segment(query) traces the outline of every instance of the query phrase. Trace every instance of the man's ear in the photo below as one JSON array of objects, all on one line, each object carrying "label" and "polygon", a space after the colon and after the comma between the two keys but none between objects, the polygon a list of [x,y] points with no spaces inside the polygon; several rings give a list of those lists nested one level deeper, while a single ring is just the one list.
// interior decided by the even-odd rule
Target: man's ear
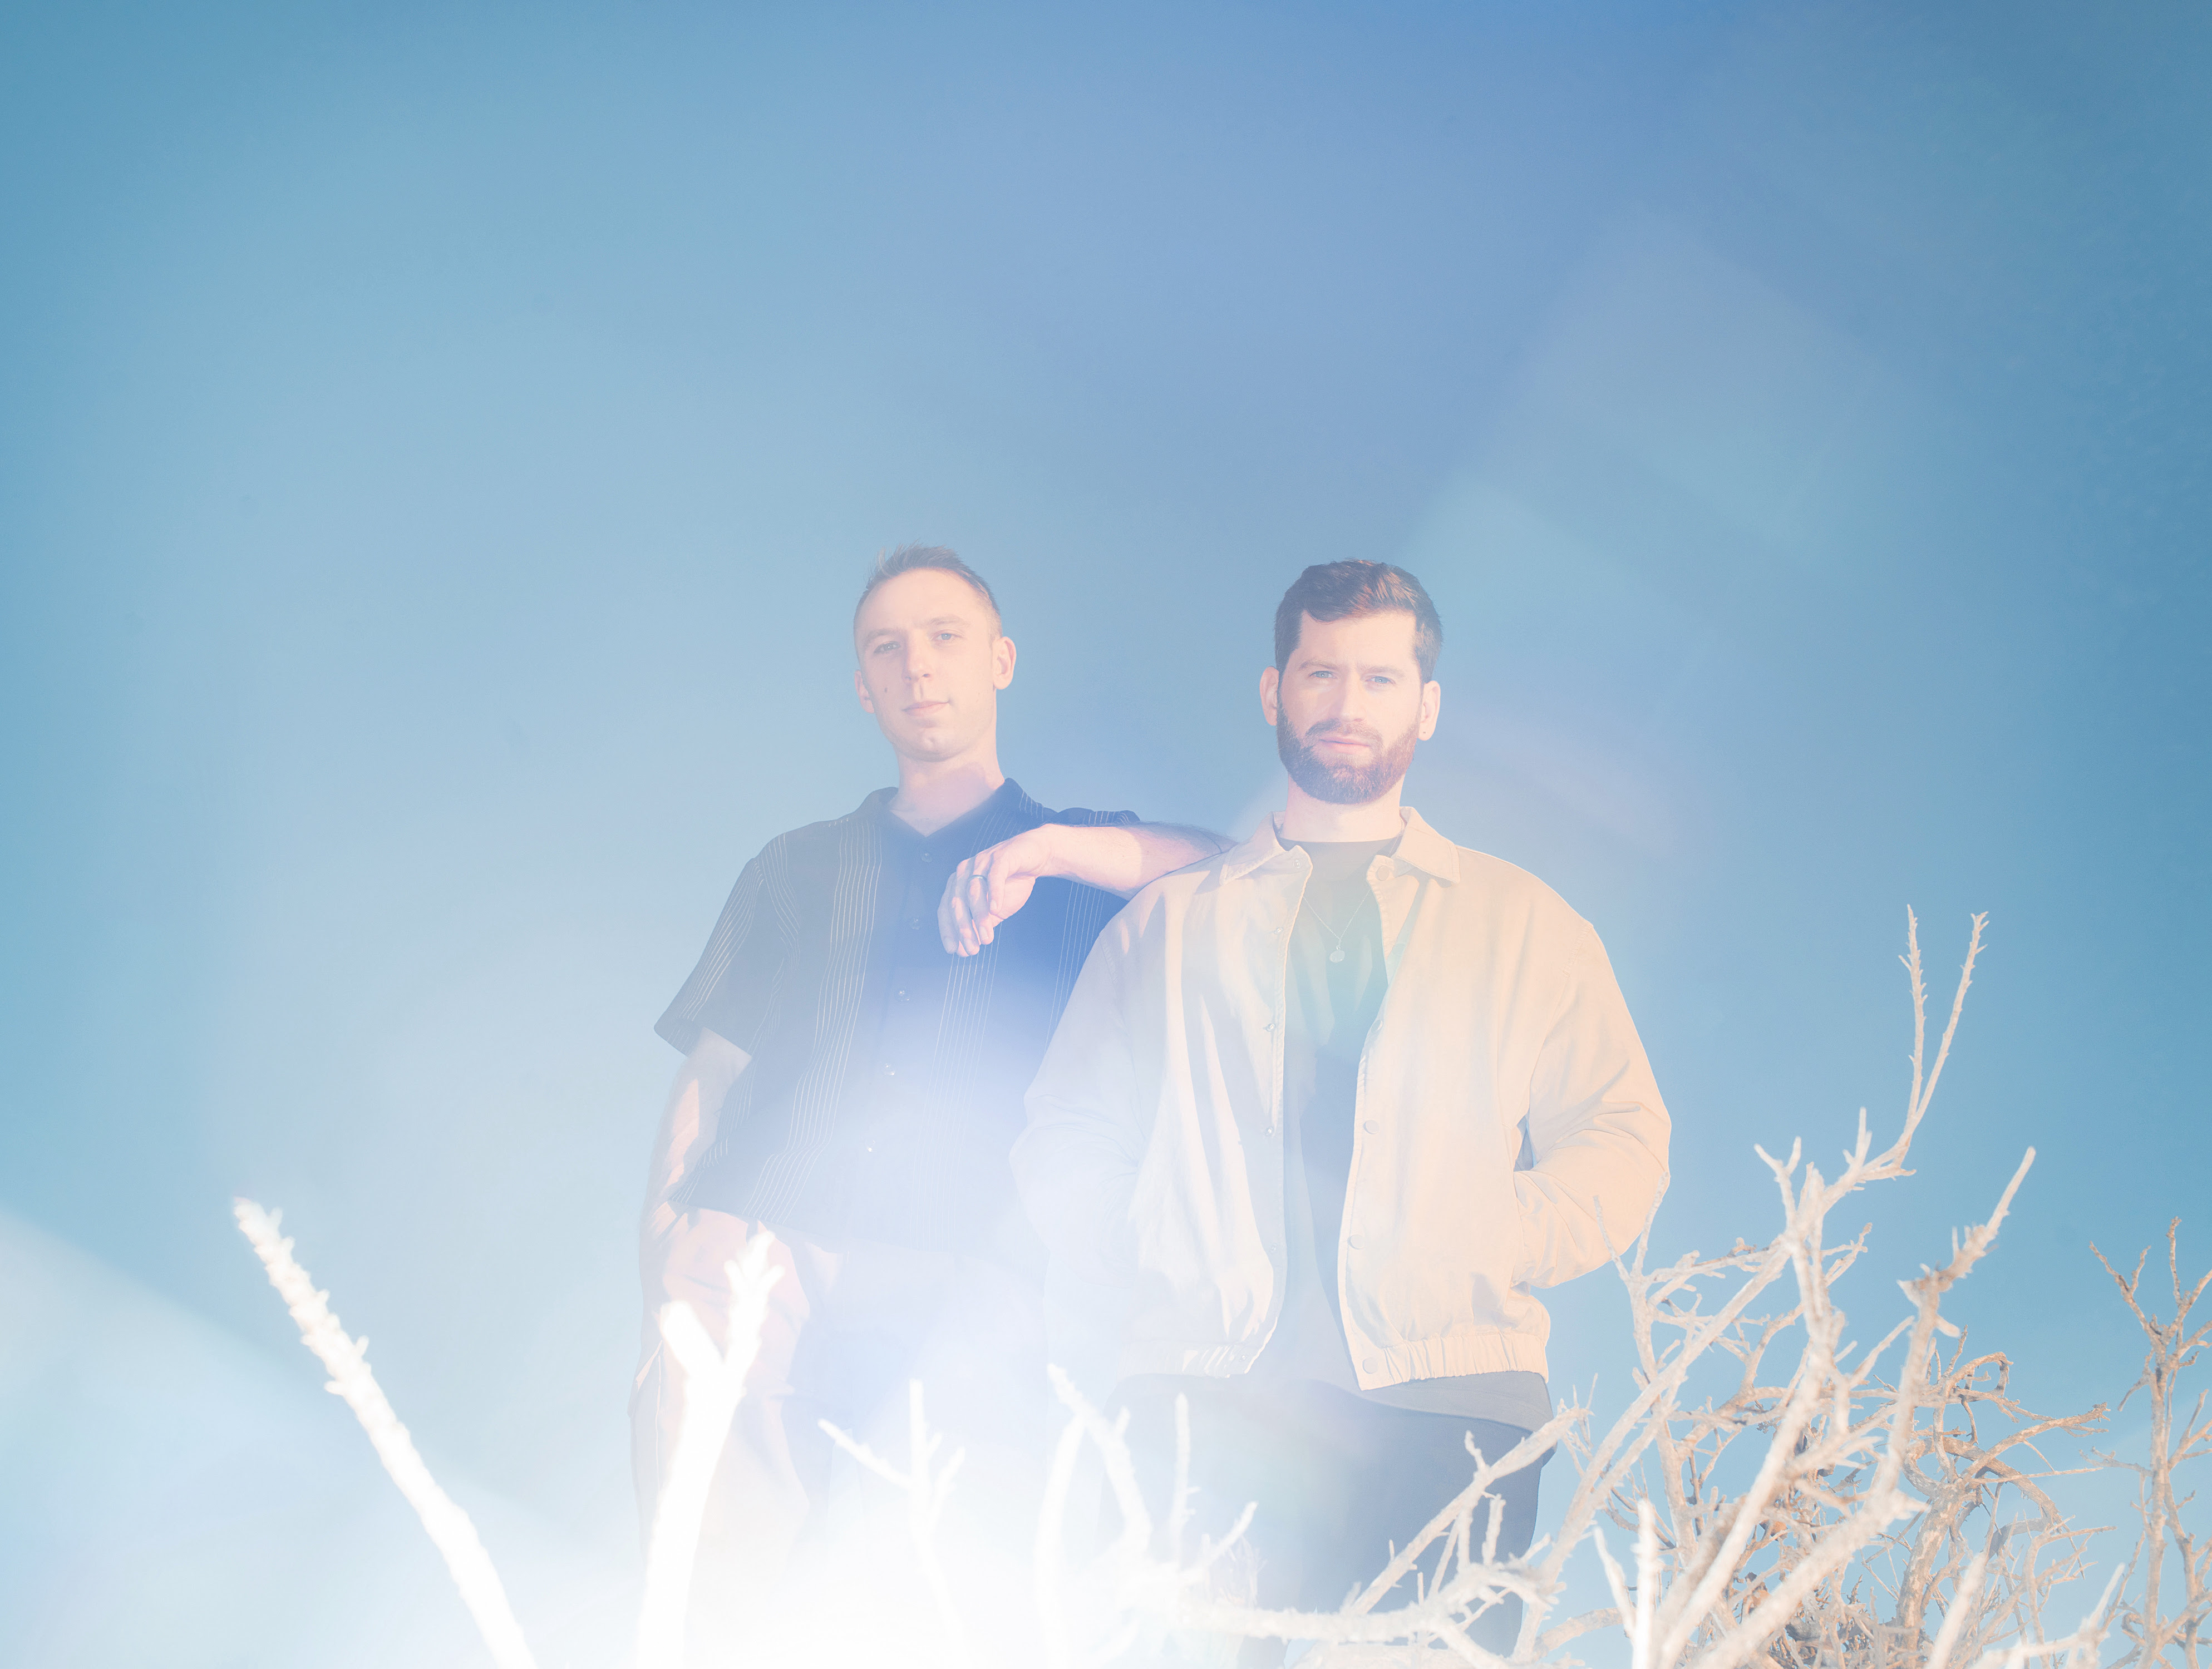
[{"label": "man's ear", "polygon": [[856,666],[853,674],[855,691],[860,704],[865,711],[872,715],[875,712],[872,696],[868,689],[861,670]]},{"label": "man's ear", "polygon": [[994,640],[993,647],[994,688],[1003,689],[1012,683],[1017,658],[1016,646],[1010,637],[1001,634]]},{"label": "man's ear", "polygon": [[1271,665],[1262,669],[1260,680],[1260,697],[1262,712],[1267,724],[1272,727],[1279,724],[1279,670]]},{"label": "man's ear", "polygon": [[1437,681],[1431,680],[1423,687],[1418,734],[1419,740],[1427,741],[1434,735],[1440,714],[1441,687]]}]

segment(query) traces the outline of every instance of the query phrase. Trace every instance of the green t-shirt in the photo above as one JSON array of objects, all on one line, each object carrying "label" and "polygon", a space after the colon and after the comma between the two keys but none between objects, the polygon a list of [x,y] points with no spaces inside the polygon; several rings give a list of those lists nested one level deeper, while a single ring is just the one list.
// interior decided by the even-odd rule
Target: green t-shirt
[{"label": "green t-shirt", "polygon": [[[1368,872],[1373,859],[1395,849],[1395,839],[1363,842],[1301,842],[1314,866],[1290,940],[1285,1042],[1284,1126],[1288,1277],[1283,1309],[1275,1332],[1251,1371],[1257,1376],[1313,1379],[1358,1392],[1338,1304],[1337,1253],[1353,1145],[1359,1065],[1365,1042],[1381,1009],[1389,980],[1380,914]],[[1489,1420],[1531,1430],[1552,1415],[1547,1387],[1540,1374],[1511,1371],[1413,1381],[1358,1393],[1389,1406]]]}]

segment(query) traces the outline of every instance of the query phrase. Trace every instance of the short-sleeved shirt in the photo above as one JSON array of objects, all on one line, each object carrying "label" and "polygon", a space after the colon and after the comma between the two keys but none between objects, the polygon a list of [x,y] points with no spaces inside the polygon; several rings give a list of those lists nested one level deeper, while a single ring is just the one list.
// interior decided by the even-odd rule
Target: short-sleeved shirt
[{"label": "short-sleeved shirt", "polygon": [[751,1057],[722,1106],[716,1137],[673,1198],[680,1208],[714,1208],[803,1233],[1026,1259],[1032,1246],[1018,1209],[1007,1156],[1024,1124],[1023,1100],[1094,939],[1124,901],[1114,895],[1057,877],[1038,880],[1025,907],[997,926],[993,943],[969,958],[943,950],[937,907],[951,871],[978,851],[1045,822],[1091,826],[1135,822],[1134,813],[1047,810],[1009,780],[975,811],[925,836],[891,815],[892,789],[872,793],[851,815],[780,834],[744,868],[696,968],[657,1025],[659,1035],[687,1053],[710,1029]]},{"label": "short-sleeved shirt", "polygon": [[1424,1379],[1362,1391],[1354,1375],[1339,1308],[1337,1253],[1351,1168],[1360,1060],[1389,984],[1379,907],[1367,875],[1372,859],[1396,847],[1395,839],[1366,842],[1301,842],[1313,865],[1291,935],[1289,956],[1284,1083],[1287,1276],[1284,1307],[1275,1332],[1251,1370],[1258,1377],[1316,1379],[1400,1408],[1484,1419],[1531,1430],[1550,1417],[1548,1388],[1540,1373],[1510,1371]]}]

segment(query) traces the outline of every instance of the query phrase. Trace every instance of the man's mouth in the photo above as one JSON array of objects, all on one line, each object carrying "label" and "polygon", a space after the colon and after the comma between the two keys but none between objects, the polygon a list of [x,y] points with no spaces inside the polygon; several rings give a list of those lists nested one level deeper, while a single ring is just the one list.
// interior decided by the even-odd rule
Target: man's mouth
[{"label": "man's mouth", "polygon": [[902,710],[910,714],[928,713],[947,707],[951,705],[947,701],[938,700],[915,702],[907,705]]}]

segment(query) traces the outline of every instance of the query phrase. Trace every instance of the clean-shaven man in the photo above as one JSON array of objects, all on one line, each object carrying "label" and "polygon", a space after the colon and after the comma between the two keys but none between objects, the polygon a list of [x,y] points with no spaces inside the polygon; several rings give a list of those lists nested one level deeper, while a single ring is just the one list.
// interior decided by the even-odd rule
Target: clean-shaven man
[{"label": "clean-shaven man", "polygon": [[[1402,778],[1438,720],[1440,620],[1417,579],[1391,565],[1344,561],[1307,568],[1282,600],[1259,695],[1291,780],[1285,808],[1243,845],[1144,889],[1097,941],[1034,1086],[1013,1167],[1034,1223],[1076,1272],[1132,1286],[1118,1392],[1139,1455],[1164,1473],[1177,1394],[1189,1398],[1194,1477],[1216,1532],[1249,1500],[1262,1605],[1334,1609],[1470,1480],[1466,1437],[1494,1458],[1548,1417],[1546,1312],[1533,1293],[1592,1269],[1641,1231],[1666,1184],[1669,1120],[1596,933],[1535,877],[1443,838],[1401,801]],[[1502,1480],[1504,1551],[1524,1551],[1534,1531],[1539,1471]],[[1517,1600],[1482,1620],[1486,1643],[1504,1650],[1517,1623]],[[1282,1642],[1250,1641],[1240,1662],[1279,1662]]]},{"label": "clean-shaven man", "polygon": [[1022,1097],[1094,938],[1131,891],[1226,843],[1201,831],[1139,824],[1133,814],[1047,810],[1001,773],[996,749],[996,706],[1017,665],[990,587],[950,549],[908,545],[877,562],[854,613],[855,691],[892,750],[899,780],[846,816],[778,835],[745,865],[698,962],[656,1029],[684,1054],[653,1158],[642,1242],[647,1345],[632,1403],[635,1473],[647,1532],[682,1413],[682,1377],[661,1347],[654,1317],[669,1301],[688,1301],[721,1344],[731,1299],[725,1265],[763,1228],[775,1232],[782,1275],[771,1291],[768,1324],[714,1484],[702,1542],[694,1631],[726,1644],[773,1617],[793,1546],[821,1525],[832,1468],[823,1417],[902,1457],[908,1378],[925,1381],[932,1423],[969,1451],[954,1515],[1011,1494],[1019,1514],[1044,1382],[1039,1246],[1022,1219],[1006,1156],[1023,1125]]}]

